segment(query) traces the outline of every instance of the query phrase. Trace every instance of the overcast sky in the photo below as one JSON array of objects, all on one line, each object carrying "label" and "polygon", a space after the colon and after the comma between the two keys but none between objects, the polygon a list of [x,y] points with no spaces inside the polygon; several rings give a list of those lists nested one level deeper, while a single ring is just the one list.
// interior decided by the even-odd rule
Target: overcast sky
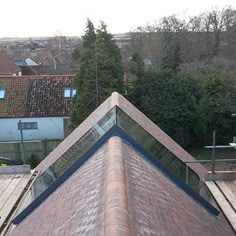
[{"label": "overcast sky", "polygon": [[140,25],[145,26],[147,22],[153,22],[161,17],[177,13],[182,16],[184,15],[191,15],[200,13],[210,9],[215,6],[221,7],[228,5],[236,7],[236,0],[119,0],[115,1],[111,0],[42,0],[38,1],[30,0],[1,0],[0,29],[0,37],[19,37],[42,36],[53,36],[59,30],[62,35],[71,36],[83,36],[86,19],[89,17],[97,27],[99,20],[103,20],[108,26],[110,33],[121,33],[130,31],[131,28],[135,28]]}]

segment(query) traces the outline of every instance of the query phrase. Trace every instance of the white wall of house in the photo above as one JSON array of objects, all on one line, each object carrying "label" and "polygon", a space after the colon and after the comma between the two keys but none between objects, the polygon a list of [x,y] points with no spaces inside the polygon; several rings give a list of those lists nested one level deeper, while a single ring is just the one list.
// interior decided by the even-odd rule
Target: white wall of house
[{"label": "white wall of house", "polygon": [[23,136],[24,140],[41,140],[46,138],[49,139],[63,139],[64,137],[64,118],[62,117],[46,117],[40,118],[42,117],[36,118],[38,117],[34,118],[0,118],[0,142],[5,141],[16,141],[21,139],[20,130],[18,130],[18,123],[20,119],[22,123],[23,122],[37,122],[37,129],[33,129],[29,130],[27,129],[23,130]]}]

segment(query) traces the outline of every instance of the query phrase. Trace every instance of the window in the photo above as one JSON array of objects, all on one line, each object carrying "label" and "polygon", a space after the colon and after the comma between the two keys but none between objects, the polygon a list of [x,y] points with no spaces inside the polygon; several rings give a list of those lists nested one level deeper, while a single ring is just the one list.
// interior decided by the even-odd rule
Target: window
[{"label": "window", "polygon": [[74,88],[65,88],[64,91],[64,97],[66,98],[70,98],[75,96],[76,94],[76,89]]},{"label": "window", "polygon": [[38,129],[38,127],[37,122],[22,122],[20,123],[19,121],[18,126],[18,130],[22,129],[23,130]]},{"label": "window", "polygon": [[5,97],[5,89],[4,88],[0,88],[0,99],[4,99]]}]

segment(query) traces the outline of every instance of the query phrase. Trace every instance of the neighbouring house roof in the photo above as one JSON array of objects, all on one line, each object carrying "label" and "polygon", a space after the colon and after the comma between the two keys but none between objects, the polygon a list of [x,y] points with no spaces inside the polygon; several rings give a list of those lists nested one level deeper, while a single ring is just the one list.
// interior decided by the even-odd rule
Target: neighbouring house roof
[{"label": "neighbouring house roof", "polygon": [[31,54],[30,58],[36,63],[39,65],[46,66],[54,66],[55,61],[54,58],[49,50],[43,50],[36,53],[32,54]]},{"label": "neighbouring house roof", "polygon": [[5,89],[5,95],[4,99],[0,99],[0,118],[9,117],[42,117],[69,116],[71,110],[72,100],[71,98],[64,98],[64,89],[72,87],[73,76],[62,76],[32,76],[10,77],[0,77],[0,88]]},{"label": "neighbouring house roof", "polygon": [[21,69],[19,67],[15,65],[14,61],[12,60],[11,59],[7,54],[1,54],[0,52],[0,75],[12,75],[16,73],[21,71]]},{"label": "neighbouring house roof", "polygon": [[189,182],[185,183],[182,174],[186,174],[185,161],[194,159],[190,155],[144,115],[118,93],[114,93],[102,104],[70,135],[44,160],[35,168],[39,175],[33,185],[34,193],[38,197],[13,220],[14,226],[7,234],[12,236],[69,235],[199,235],[235,235],[223,214],[200,196],[196,187],[204,176],[206,169],[199,164],[189,165]]},{"label": "neighbouring house roof", "polygon": [[25,58],[15,58],[13,59],[15,64],[20,67],[21,66],[38,66],[38,64],[33,60],[29,57]]},{"label": "neighbouring house roof", "polygon": [[22,70],[22,75],[25,76],[31,76],[40,75],[39,71],[38,73],[38,68],[40,67],[36,66],[38,67],[32,66],[22,66],[20,67]]},{"label": "neighbouring house roof", "polygon": [[21,66],[27,66],[26,62],[24,58],[14,58],[13,60],[16,65],[16,66],[20,67]]},{"label": "neighbouring house roof", "polygon": [[35,61],[30,58],[26,58],[25,61],[28,66],[38,66],[38,65]]}]

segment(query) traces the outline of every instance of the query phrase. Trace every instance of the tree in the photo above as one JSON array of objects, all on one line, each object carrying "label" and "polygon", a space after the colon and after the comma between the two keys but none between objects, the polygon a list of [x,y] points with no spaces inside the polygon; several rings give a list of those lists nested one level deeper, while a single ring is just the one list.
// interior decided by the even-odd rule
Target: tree
[{"label": "tree", "polygon": [[72,58],[75,60],[79,60],[80,56],[80,49],[79,48],[75,48],[72,53]]},{"label": "tree", "polygon": [[187,73],[180,72],[176,73],[172,70],[165,69],[160,71],[149,70],[144,72],[143,78],[139,79],[135,85],[129,97],[130,101],[135,105],[151,119],[161,127],[162,129],[182,146],[202,146],[211,144],[212,140],[212,131],[216,129],[217,135],[217,142],[220,144],[226,144],[230,142],[235,134],[236,128],[233,122],[236,122],[231,118],[232,106],[236,92],[236,82],[233,75],[231,75],[225,71],[217,70],[209,70]]},{"label": "tree", "polygon": [[174,16],[169,16],[171,17],[164,17],[162,20],[161,26],[162,30],[162,46],[161,65],[161,69],[172,69],[173,71],[177,71],[179,66],[181,62],[181,50],[179,37],[179,33],[186,30],[185,24],[179,20]]},{"label": "tree", "polygon": [[164,32],[163,35],[163,45],[161,61],[161,69],[172,69],[173,71],[177,71],[179,70],[179,66],[181,62],[181,49],[179,41],[175,34],[176,33],[168,32]]},{"label": "tree", "polygon": [[122,92],[122,77],[123,73],[120,53],[118,48],[112,39],[112,35],[107,30],[107,26],[102,22],[98,30],[96,32],[92,22],[88,19],[87,23],[81,51],[80,63],[81,63],[79,72],[75,79],[75,86],[77,90],[77,93],[74,99],[73,105],[72,120],[73,124],[78,125],[101,103],[109,96],[110,96],[113,91]]},{"label": "tree", "polygon": [[74,98],[72,118],[72,122],[75,124],[79,124],[87,117],[88,113],[96,108],[96,96],[93,95],[96,94],[96,83],[95,78],[96,80],[95,59],[95,42],[96,38],[95,29],[93,23],[88,19],[86,26],[85,33],[83,39],[80,62],[81,63],[79,72],[76,77],[74,83],[77,90],[77,94]]},{"label": "tree", "polygon": [[129,72],[134,75],[138,78],[142,78],[144,74],[144,65],[143,60],[139,53],[134,53],[132,56],[131,60],[129,61],[128,68],[127,67],[128,72]]},{"label": "tree", "polygon": [[201,144],[211,144],[212,140],[212,131],[216,129],[217,135],[217,140],[220,144],[229,143],[233,136],[235,131],[233,121],[231,117],[231,109],[230,105],[232,102],[233,97],[236,92],[235,84],[235,80],[228,75],[220,72],[221,71],[216,71],[210,72],[204,75],[198,75],[196,79],[200,82],[200,96],[195,106],[194,118],[193,127],[195,138]]},{"label": "tree", "polygon": [[180,145],[187,146],[191,144],[192,133],[191,132],[195,97],[197,93],[197,89],[190,78],[177,74],[171,70],[167,70],[158,71],[150,70],[145,72],[143,79],[139,80],[129,98],[133,103],[153,121],[169,135],[179,143]]},{"label": "tree", "polygon": [[99,90],[99,94],[98,99],[99,103],[103,102],[106,98],[110,96],[113,91],[116,91],[122,93],[123,85],[123,69],[121,61],[121,57],[120,50],[112,39],[112,35],[107,31],[107,25],[102,21],[100,26],[97,30],[96,47],[97,74],[98,80]]}]

